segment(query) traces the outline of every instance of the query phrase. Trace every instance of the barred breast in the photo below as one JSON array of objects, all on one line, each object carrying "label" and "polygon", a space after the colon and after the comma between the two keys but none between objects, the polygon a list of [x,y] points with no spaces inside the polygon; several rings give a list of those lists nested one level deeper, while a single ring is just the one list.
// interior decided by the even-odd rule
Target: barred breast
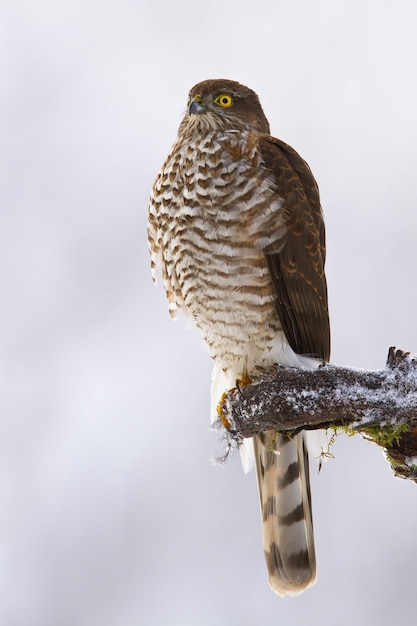
[{"label": "barred breast", "polygon": [[263,253],[264,249],[279,251],[285,239],[284,208],[277,189],[264,170],[255,135],[249,132],[226,131],[221,133],[213,132],[197,136],[186,145],[182,139],[174,145],[154,185],[149,218],[149,239],[154,273],[159,260],[162,265],[162,275],[172,315],[179,309],[184,309],[194,320],[203,333],[211,356],[222,369],[232,369],[235,376],[250,371],[256,365],[267,365],[274,362],[271,352],[274,341],[282,332],[274,304],[273,288]]}]

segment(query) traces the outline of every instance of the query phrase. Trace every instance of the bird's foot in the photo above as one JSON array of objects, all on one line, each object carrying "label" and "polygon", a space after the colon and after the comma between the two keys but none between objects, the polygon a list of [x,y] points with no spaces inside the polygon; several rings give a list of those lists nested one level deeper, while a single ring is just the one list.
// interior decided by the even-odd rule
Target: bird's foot
[{"label": "bird's foot", "polygon": [[247,373],[243,373],[241,378],[237,379],[236,382],[236,387],[235,389],[239,390],[243,387],[244,387],[252,383],[252,381],[250,378]]},{"label": "bird's foot", "polygon": [[229,392],[234,390],[230,390],[223,393],[219,402],[217,405],[216,410],[220,421],[224,428],[228,429],[229,431],[232,427],[231,423],[229,421],[226,417],[224,413],[224,403],[227,396]]},{"label": "bird's foot", "polygon": [[240,391],[242,387],[246,386],[252,382],[248,375],[245,372],[240,379],[236,379],[236,386],[233,388],[223,393],[219,402],[216,408],[219,419],[225,429],[230,430],[232,427],[232,425],[226,417],[224,411],[224,406],[225,400],[229,393],[233,393],[237,391]]}]

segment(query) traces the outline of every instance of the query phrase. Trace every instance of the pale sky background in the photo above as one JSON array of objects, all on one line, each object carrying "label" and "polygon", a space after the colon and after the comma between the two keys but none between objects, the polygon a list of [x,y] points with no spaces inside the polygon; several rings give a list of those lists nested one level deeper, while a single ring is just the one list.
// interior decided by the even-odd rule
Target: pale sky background
[{"label": "pale sky background", "polygon": [[414,622],[417,545],[417,486],[394,478],[380,450],[358,438],[339,438],[333,450],[335,457],[312,482],[318,566],[318,583],[297,599],[279,599],[268,588],[261,544],[260,521],[254,475],[244,477],[237,456],[222,470],[208,463],[217,449],[216,434],[209,430],[209,385],[211,364],[197,332],[169,319],[163,290],[152,286],[146,238],[146,216],[150,187],[176,135],[190,86],[202,79],[224,77],[240,81],[257,90],[275,135],[294,146],[309,163],[319,183],[327,227],[327,269],[332,325],[332,362],[364,368],[382,368],[390,344],[417,352],[416,320],[417,208],[416,163],[417,125],[417,5],[415,0],[277,0],[196,2],[189,0],[0,0],[0,143],[2,407],[0,417],[0,625],[5,626],[165,626],[385,625]]}]

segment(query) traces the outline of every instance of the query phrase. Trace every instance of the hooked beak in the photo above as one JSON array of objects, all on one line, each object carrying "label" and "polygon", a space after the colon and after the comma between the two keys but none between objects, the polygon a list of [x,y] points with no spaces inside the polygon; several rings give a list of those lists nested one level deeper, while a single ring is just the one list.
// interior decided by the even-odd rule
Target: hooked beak
[{"label": "hooked beak", "polygon": [[206,109],[204,105],[200,102],[199,102],[195,99],[193,99],[190,104],[189,107],[189,113],[190,115],[194,114],[198,114],[204,112]]}]

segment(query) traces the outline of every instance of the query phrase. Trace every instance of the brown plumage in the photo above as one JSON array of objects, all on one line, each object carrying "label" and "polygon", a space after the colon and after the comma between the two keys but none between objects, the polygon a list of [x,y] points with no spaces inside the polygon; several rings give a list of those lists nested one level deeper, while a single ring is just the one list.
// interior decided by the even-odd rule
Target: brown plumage
[{"label": "brown plumage", "polygon": [[[180,125],[177,139],[154,184],[149,211],[149,239],[153,273],[159,261],[172,315],[179,309],[190,315],[201,330],[214,362],[212,385],[212,417],[223,392],[234,386],[235,380],[249,377],[259,368],[278,363],[304,367],[316,367],[318,363],[329,359],[330,341],[326,282],[324,273],[325,247],[324,227],[317,185],[308,166],[292,148],[269,134],[269,125],[256,94],[245,86],[230,80],[208,80],[194,86],[189,95],[188,108]],[[272,433],[253,438],[263,525],[263,540],[271,588],[283,595],[298,593],[315,581],[315,562],[307,452],[303,433],[291,440]]]}]

